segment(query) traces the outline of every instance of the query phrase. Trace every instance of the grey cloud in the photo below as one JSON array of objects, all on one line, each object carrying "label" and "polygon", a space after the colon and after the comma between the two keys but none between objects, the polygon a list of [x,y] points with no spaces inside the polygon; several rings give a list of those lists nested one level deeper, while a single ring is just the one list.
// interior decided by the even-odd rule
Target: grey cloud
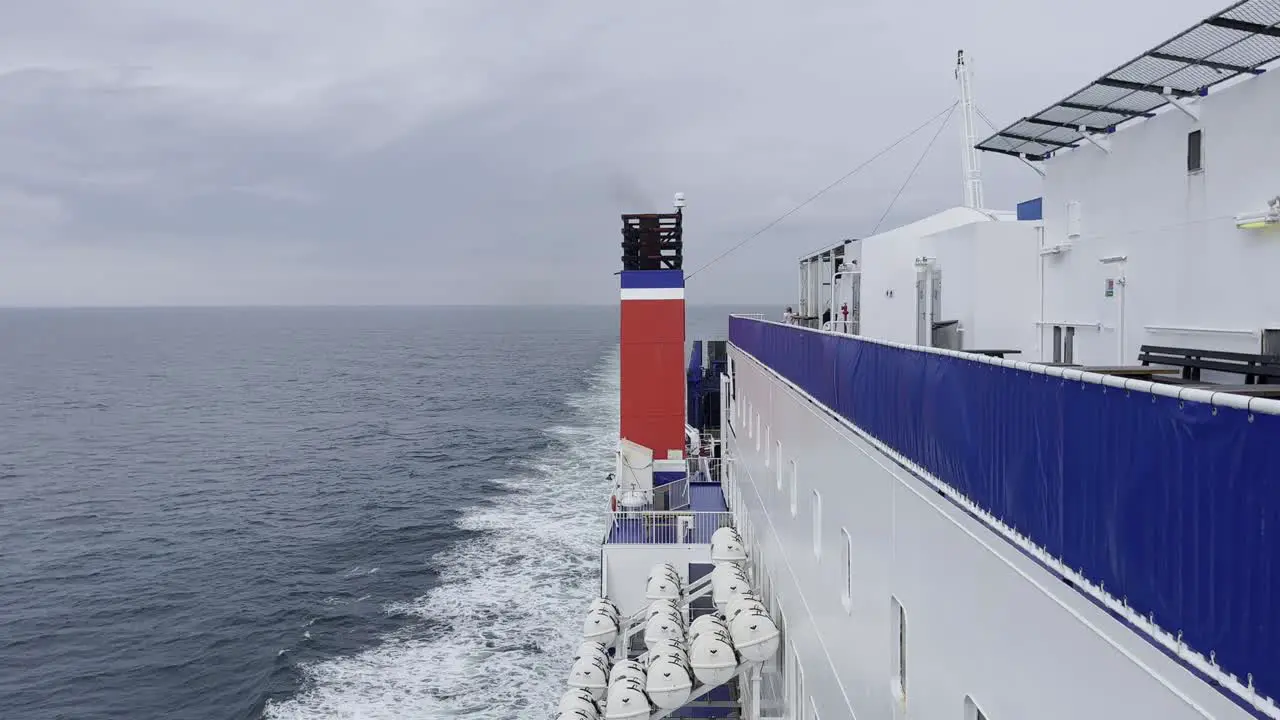
[{"label": "grey cloud", "polygon": [[[1005,2],[925,3],[906,13],[897,2],[777,4],[715,1],[644,3],[375,0],[196,1],[142,0],[49,0],[0,8],[0,223],[0,304],[612,302],[620,212],[666,208],[677,189],[689,195],[687,263],[694,270],[949,103],[955,97],[950,63],[961,45],[977,59],[979,104],[998,123],[1033,111],[1217,7],[1194,0],[1162,4],[1161,14],[1089,0],[1070,6],[1045,1],[1020,4],[1015,18]],[[871,231],[932,133],[926,131],[690,283],[694,301],[785,302],[793,291],[792,258],[814,246]],[[960,201],[958,127],[952,122],[886,219],[886,228]],[[1006,206],[1039,193],[1035,176],[1012,160],[983,157],[990,206]]]}]

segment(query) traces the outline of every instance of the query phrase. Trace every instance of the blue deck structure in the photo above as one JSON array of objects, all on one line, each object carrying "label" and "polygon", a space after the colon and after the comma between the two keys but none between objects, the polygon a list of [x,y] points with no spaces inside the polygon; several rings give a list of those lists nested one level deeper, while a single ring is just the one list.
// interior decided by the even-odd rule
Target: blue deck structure
[{"label": "blue deck structure", "polygon": [[728,508],[723,493],[722,487],[719,483],[695,482],[690,484],[690,494],[691,504],[690,509],[695,512],[727,512]]},{"label": "blue deck structure", "polygon": [[[672,512],[658,512],[646,511],[628,512],[620,510],[612,515],[612,523],[605,541],[608,544],[709,544],[713,533],[720,527],[732,525],[732,518],[728,511],[721,484],[717,483],[695,482],[688,485],[690,503],[688,511]],[[688,531],[680,538],[680,516],[687,517]]]},{"label": "blue deck structure", "polygon": [[1257,411],[1269,401],[1249,400],[1254,411],[1160,394],[1133,380],[1123,387],[1062,375],[1060,369],[1020,367],[986,358],[915,348],[736,317],[730,320],[731,343],[1030,542],[1168,633],[1178,633],[1186,647],[1214,660],[1220,669],[1251,681],[1257,693],[1280,696],[1280,583],[1276,579],[1280,563],[1280,488],[1275,471],[1280,465],[1280,415]]}]

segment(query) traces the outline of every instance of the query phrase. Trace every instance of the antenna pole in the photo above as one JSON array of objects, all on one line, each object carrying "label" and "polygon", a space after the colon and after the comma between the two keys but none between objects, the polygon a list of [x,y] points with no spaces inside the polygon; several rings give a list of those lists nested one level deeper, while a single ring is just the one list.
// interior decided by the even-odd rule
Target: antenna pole
[{"label": "antenna pole", "polygon": [[981,175],[978,152],[975,147],[977,143],[975,116],[975,104],[973,96],[972,79],[963,50],[957,52],[957,62],[955,72],[959,85],[962,119],[964,186],[965,206],[981,209],[984,203]]}]

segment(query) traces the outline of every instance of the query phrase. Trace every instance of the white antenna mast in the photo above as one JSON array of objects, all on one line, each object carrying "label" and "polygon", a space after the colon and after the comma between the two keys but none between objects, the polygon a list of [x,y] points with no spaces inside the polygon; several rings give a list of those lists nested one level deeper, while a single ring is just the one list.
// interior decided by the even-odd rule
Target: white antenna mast
[{"label": "white antenna mast", "polygon": [[975,147],[976,143],[975,103],[973,98],[972,79],[963,50],[958,50],[955,74],[959,84],[962,115],[964,184],[966,206],[981,209],[984,203],[981,175],[978,152]]}]

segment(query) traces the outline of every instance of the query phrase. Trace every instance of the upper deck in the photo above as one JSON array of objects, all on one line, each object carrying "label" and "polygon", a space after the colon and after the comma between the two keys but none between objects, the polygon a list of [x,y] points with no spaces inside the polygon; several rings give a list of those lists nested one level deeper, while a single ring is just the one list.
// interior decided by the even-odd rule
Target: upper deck
[{"label": "upper deck", "polygon": [[1265,696],[1280,693],[1280,663],[1274,650],[1280,640],[1280,588],[1272,579],[1280,552],[1280,487],[1273,481],[1280,459],[1280,402],[937,349],[909,346],[743,318],[730,320],[730,342],[812,400],[857,427],[916,474],[937,479],[940,492],[1085,595],[1144,634],[1154,644],[1257,707],[1277,709]]}]

